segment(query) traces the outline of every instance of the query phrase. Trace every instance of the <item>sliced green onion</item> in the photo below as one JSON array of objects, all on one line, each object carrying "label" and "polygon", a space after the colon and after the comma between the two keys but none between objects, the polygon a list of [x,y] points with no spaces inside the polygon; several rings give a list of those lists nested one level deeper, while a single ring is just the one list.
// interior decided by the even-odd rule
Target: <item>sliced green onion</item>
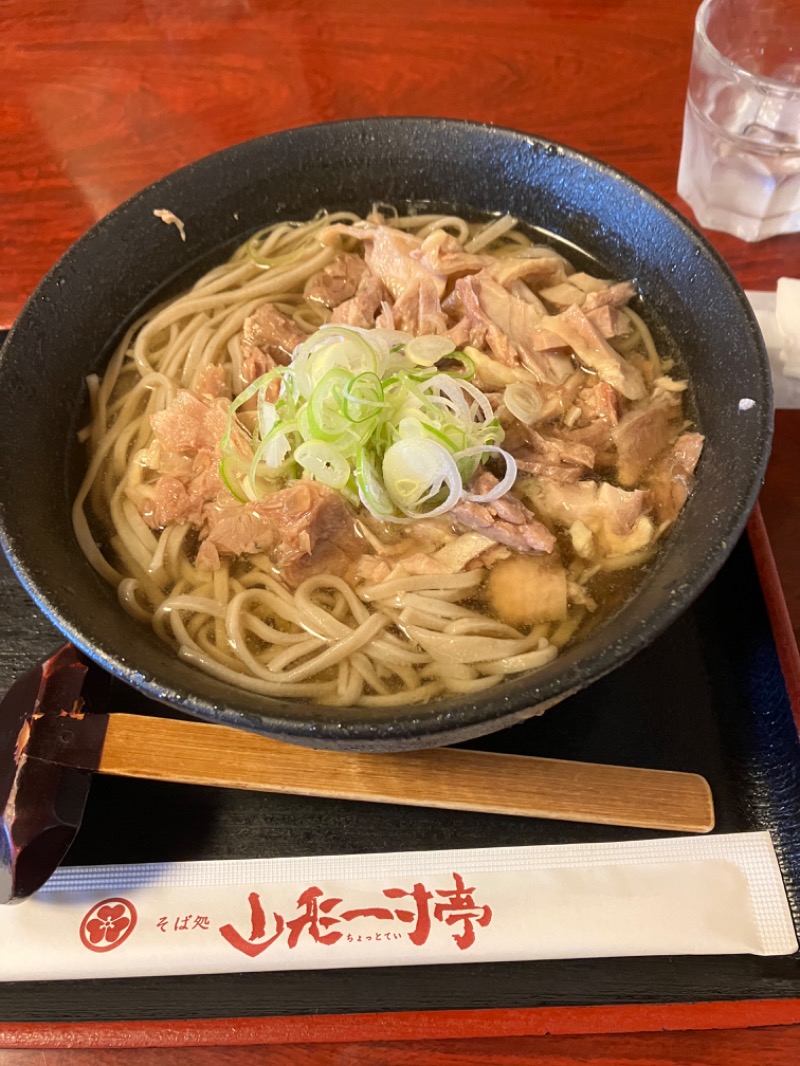
[{"label": "sliced green onion", "polygon": [[375,351],[358,330],[345,327],[329,325],[322,327],[298,348],[293,358],[293,365],[297,381],[297,390],[303,398],[308,398],[325,374],[335,368],[341,368],[353,374],[378,371],[378,358]]},{"label": "sliced green onion", "polygon": [[[452,508],[459,498],[463,488],[460,475],[453,458],[446,448],[435,441],[424,439],[412,439],[395,442],[384,454],[382,466],[383,483],[390,498],[401,512],[410,517],[433,517]],[[444,499],[436,502],[444,494]]]},{"label": "sliced green onion", "polygon": [[326,441],[334,441],[347,431],[349,422],[343,409],[342,391],[350,384],[352,377],[343,367],[334,367],[321,378],[311,394],[307,407],[309,428],[314,437]]},{"label": "sliced green onion", "polygon": [[220,443],[220,448],[223,453],[227,451],[229,447],[235,413],[241,407],[249,400],[266,389],[270,382],[281,377],[281,368],[276,368],[257,378],[236,397],[229,407],[225,430]]},{"label": "sliced green onion", "polygon": [[273,479],[280,476],[284,471],[286,462],[292,450],[292,446],[288,435],[291,430],[291,424],[277,423],[271,430],[260,442],[256,448],[249,470],[249,476],[252,483],[256,480],[258,472],[258,464],[262,461],[267,469],[267,476]]},{"label": "sliced green onion", "polygon": [[474,360],[464,352],[458,351],[454,351],[445,358],[449,361],[456,361],[461,363],[464,371],[460,374],[456,374],[455,371],[449,368],[443,372],[455,377],[460,377],[466,380],[472,380],[475,376],[477,367]]},{"label": "sliced green onion", "polygon": [[[463,490],[485,456],[496,453],[505,457],[506,473],[496,498],[513,482],[513,461],[498,445],[504,433],[487,398],[470,382],[475,362],[456,350],[449,339],[439,336],[412,337],[400,332],[328,325],[313,333],[294,353],[291,366],[276,368],[250,384],[230,406],[221,448],[220,475],[237,499],[258,499],[275,479],[303,473],[360,502],[381,521],[405,522],[446,512],[461,498],[485,501],[489,496],[473,496]],[[250,449],[232,434],[238,410],[253,397],[257,398],[255,426]],[[463,374],[436,367],[442,359],[462,364]],[[277,396],[267,401],[267,393],[274,380],[281,382]]]},{"label": "sliced green onion", "polygon": [[349,464],[334,446],[323,441],[306,441],[294,450],[294,460],[314,479],[323,483],[334,489],[340,490],[345,487],[350,478],[351,473]]},{"label": "sliced green onion", "polygon": [[355,475],[359,497],[364,505],[374,516],[384,519],[391,519],[394,512],[392,501],[371,459],[363,448],[357,457]]},{"label": "sliced green onion", "polygon": [[250,464],[236,455],[226,455],[221,458],[219,465],[219,473],[222,481],[231,494],[240,502],[247,502],[248,498],[241,485],[242,480],[248,473]]},{"label": "sliced green onion", "polygon": [[381,410],[385,408],[384,391],[381,381],[377,374],[367,372],[358,375],[343,387],[343,410],[346,418],[355,423],[361,423],[377,416]]},{"label": "sliced green onion", "polygon": [[527,425],[531,425],[538,421],[543,408],[543,402],[539,393],[532,385],[522,382],[517,382],[507,386],[504,390],[503,401],[511,414],[521,422]]},{"label": "sliced green onion", "polygon": [[458,390],[460,401],[466,405],[465,393],[475,401],[476,408],[482,414],[484,423],[494,420],[494,412],[486,396],[475,386],[471,382],[461,379],[454,379],[441,373],[436,380],[438,389],[451,397],[455,395],[454,390]]},{"label": "sliced green onion", "polygon": [[457,462],[471,456],[477,457],[479,466],[486,455],[493,454],[501,456],[505,463],[505,473],[503,478],[488,492],[484,494],[474,494],[464,490],[462,494],[463,498],[470,501],[481,503],[488,503],[508,493],[515,483],[517,472],[517,466],[513,456],[502,449],[494,446],[485,446],[466,449],[454,457]]},{"label": "sliced green onion", "polygon": [[257,408],[258,424],[258,432],[262,438],[269,433],[279,419],[279,415],[276,405],[267,401],[265,395],[265,391],[258,394],[258,404]]},{"label": "sliced green onion", "polygon": [[414,337],[405,347],[405,355],[414,363],[421,366],[431,367],[441,360],[455,352],[456,346],[449,338],[441,335],[433,334]]}]

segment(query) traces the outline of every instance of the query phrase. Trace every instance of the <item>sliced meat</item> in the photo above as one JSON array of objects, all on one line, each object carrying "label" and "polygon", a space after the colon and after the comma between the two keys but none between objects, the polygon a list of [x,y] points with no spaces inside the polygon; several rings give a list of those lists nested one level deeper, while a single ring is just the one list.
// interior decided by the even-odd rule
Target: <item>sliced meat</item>
[{"label": "sliced meat", "polygon": [[555,545],[555,538],[531,512],[529,522],[522,524],[514,524],[498,518],[491,505],[474,503],[470,501],[460,501],[450,513],[455,521],[462,527],[474,530],[499,543],[506,544],[520,552],[552,552]]},{"label": "sliced meat", "polygon": [[556,438],[547,438],[528,427],[524,427],[528,445],[511,451],[520,471],[539,477],[547,477],[557,481],[570,482],[578,481],[586,472],[594,467],[595,454],[592,448],[584,444]]},{"label": "sliced meat", "polygon": [[680,400],[671,395],[634,410],[625,414],[610,434],[616,447],[618,480],[623,487],[632,487],[639,481],[647,468],[672,442],[679,431],[682,413]]},{"label": "sliced meat", "polygon": [[141,490],[137,493],[139,510],[150,529],[160,530],[173,523],[200,521],[204,499],[195,502],[190,496],[182,479],[172,475],[165,475],[157,479],[147,491]]},{"label": "sliced meat", "polygon": [[466,252],[458,240],[443,230],[435,230],[424,239],[419,250],[411,253],[416,258],[434,275],[449,276],[476,273],[496,261],[493,256],[480,255]]},{"label": "sliced meat", "polygon": [[354,519],[341,495],[318,482],[301,481],[268,497],[257,505],[260,513],[276,528],[275,562],[284,581],[291,586],[297,586],[308,577],[323,572],[344,575],[354,559],[364,550],[362,541],[356,533]]},{"label": "sliced meat", "polygon": [[420,552],[401,557],[395,564],[395,574],[400,575],[405,574],[415,576],[434,574],[442,574],[450,572],[445,562],[439,560],[429,553]]},{"label": "sliced meat", "polygon": [[346,325],[350,325],[365,329],[374,328],[376,316],[386,295],[385,289],[379,280],[367,272],[363,275],[353,296],[335,307],[331,316],[331,322]]},{"label": "sliced meat", "polygon": [[574,304],[582,306],[587,294],[567,280],[555,286],[544,287],[538,291],[540,297],[556,307],[566,308]]},{"label": "sliced meat", "polygon": [[[455,325],[450,328],[446,331],[446,336],[455,344],[456,348],[461,349],[474,343],[469,318],[465,315],[459,318]],[[483,338],[480,338],[480,344],[483,344]]]},{"label": "sliced meat", "polygon": [[618,282],[605,288],[588,294],[583,304],[583,309],[587,313],[599,307],[609,305],[615,307],[623,306],[636,295],[636,290],[632,282],[628,281]]},{"label": "sliced meat", "polygon": [[247,348],[257,348],[270,356],[280,365],[289,365],[294,349],[307,338],[307,334],[271,304],[266,303],[245,320],[242,335],[242,349],[244,355]]},{"label": "sliced meat", "polygon": [[681,435],[676,441],[672,451],[671,456],[681,467],[690,473],[694,473],[698,461],[702,453],[705,438],[702,434],[695,432],[690,432]]},{"label": "sliced meat", "polygon": [[488,275],[478,275],[458,279],[455,289],[472,324],[486,329],[486,341],[495,358],[507,365],[514,365],[522,361],[539,380],[559,384],[572,369],[571,360],[566,356],[545,354],[554,344],[565,346],[560,336],[541,337],[544,329],[543,320],[536,306],[514,296]]},{"label": "sliced meat", "polygon": [[234,557],[259,552],[271,548],[275,542],[276,532],[274,525],[259,512],[256,504],[231,502],[225,505],[207,508],[204,518],[205,530],[196,559],[197,566],[202,569],[218,569],[220,555]]},{"label": "sliced meat", "polygon": [[538,452],[553,461],[557,461],[566,465],[574,465],[589,470],[593,468],[595,459],[593,449],[583,444],[543,436],[532,429],[529,433],[529,439]]},{"label": "sliced meat", "polygon": [[189,522],[199,526],[206,503],[220,496],[230,496],[219,476],[219,443],[225,431],[227,421],[226,404],[183,389],[164,410],[151,416],[154,440],[142,457],[145,467],[155,476],[127,491],[146,523],[153,529],[160,529],[176,522]]},{"label": "sliced meat", "polygon": [[362,279],[368,271],[367,265],[363,258],[353,253],[340,253],[331,263],[307,280],[304,290],[305,299],[331,310],[338,307],[346,301],[354,297]]},{"label": "sliced meat", "polygon": [[[540,329],[533,335],[531,343],[536,353],[542,353],[548,363],[556,363],[560,373],[568,374],[573,367],[570,359],[564,358],[563,354],[569,347],[559,335],[545,329]],[[521,357],[524,364],[528,366],[527,355],[524,351]]]},{"label": "sliced meat", "polygon": [[[487,505],[494,509],[498,517],[513,524],[521,525],[528,521],[530,514],[522,501],[508,492]],[[487,494],[499,484],[498,479],[488,471],[482,470],[472,479],[470,490],[473,494],[480,495]]]},{"label": "sliced meat", "polygon": [[593,423],[599,420],[608,425],[608,432],[618,424],[620,416],[620,404],[619,397],[615,389],[606,382],[597,380],[595,384],[588,385],[579,390],[575,402],[581,413],[581,417],[577,425],[584,425]]},{"label": "sliced meat", "polygon": [[432,274],[425,264],[410,254],[421,250],[421,243],[418,238],[404,232],[386,227],[377,227],[366,248],[365,255],[370,271],[378,277],[395,300],[399,299],[408,287],[433,278],[438,297],[442,297],[445,287],[445,278]]},{"label": "sliced meat", "polygon": [[231,399],[231,392],[228,386],[223,368],[215,364],[208,364],[202,368],[192,391],[199,395],[213,399],[222,398]]},{"label": "sliced meat", "polygon": [[540,511],[557,526],[568,529],[578,522],[590,530],[597,540],[603,555],[622,555],[637,551],[649,545],[654,540],[655,532],[652,522],[644,512],[647,497],[643,490],[626,491],[606,482],[581,481],[571,485],[541,478],[532,484],[531,495]]},{"label": "sliced meat", "polygon": [[523,252],[517,254],[495,259],[487,269],[487,273],[497,282],[504,287],[510,287],[514,281],[526,281],[530,284],[541,283],[553,285],[566,281],[563,259],[554,255],[541,255]]},{"label": "sliced meat", "polygon": [[557,316],[545,316],[541,321],[541,327],[550,330],[560,336],[571,347],[581,364],[595,371],[601,379],[607,382],[629,400],[642,399],[647,392],[641,373],[614,350],[579,307],[572,306]]},{"label": "sliced meat", "polygon": [[531,289],[525,281],[519,279],[515,279],[504,286],[512,295],[536,307],[540,315],[548,314],[545,306],[539,298]]},{"label": "sliced meat", "polygon": [[572,445],[581,445],[591,448],[595,454],[595,468],[614,468],[616,461],[616,448],[612,439],[613,430],[619,421],[621,405],[619,395],[613,387],[606,382],[594,378],[594,384],[580,388],[574,398],[569,412],[576,408],[578,413],[577,419],[570,419],[569,424],[556,427],[552,431],[557,438]]},{"label": "sliced meat", "polygon": [[[567,308],[574,304],[582,308],[585,314],[591,319],[596,315],[598,328],[609,328],[610,323],[617,323],[618,319],[609,313],[626,304],[636,293],[632,283],[627,281],[615,284],[583,273],[575,273],[556,284],[551,284],[538,289],[538,295],[556,307]],[[602,309],[607,309],[605,314],[598,314]],[[603,333],[607,336],[616,335],[612,333]]]},{"label": "sliced meat", "polygon": [[275,367],[289,365],[293,350],[306,339],[307,335],[289,319],[268,302],[262,306],[252,315],[245,319],[241,339],[242,366],[241,371],[242,385],[246,386]]},{"label": "sliced meat", "polygon": [[363,551],[363,543],[356,534],[354,520],[344,500],[338,493],[316,482],[302,481],[276,492],[256,503],[245,503],[209,508],[206,513],[198,564],[213,563],[214,554],[232,556],[267,550],[286,585],[295,587],[308,577],[323,572],[341,576],[347,573],[357,555]]},{"label": "sliced meat", "polygon": [[658,462],[649,479],[649,493],[657,520],[661,524],[672,522],[679,514],[694,487],[694,472],[704,444],[704,436],[695,432],[681,434],[675,442],[669,454]]},{"label": "sliced meat", "polygon": [[422,241],[413,235],[392,227],[361,222],[350,225],[336,223],[321,235],[323,240],[335,239],[337,235],[349,236],[363,242],[365,259],[370,272],[379,279],[395,300],[401,296],[407,287],[425,277],[434,279],[439,298],[445,293],[446,276],[432,273],[421,259]]},{"label": "sliced meat", "polygon": [[557,427],[552,431],[560,439],[573,444],[579,444],[592,448],[595,454],[595,470],[610,470],[614,469],[616,458],[616,453],[610,437],[609,427],[599,419],[587,425],[574,427]]},{"label": "sliced meat", "polygon": [[[242,388],[246,388],[260,377],[281,365],[269,354],[256,347],[250,346],[242,362],[240,375]],[[279,391],[279,382],[273,382],[267,397],[271,403],[276,399]],[[252,406],[254,399],[248,403]]]},{"label": "sliced meat", "polygon": [[627,335],[631,330],[629,320],[612,305],[604,305],[593,310],[586,312],[586,317],[601,334],[606,339]]},{"label": "sliced meat", "polygon": [[584,293],[597,292],[605,290],[611,286],[612,282],[583,272],[575,272],[569,276],[570,284],[578,288]]},{"label": "sliced meat", "polygon": [[[488,538],[509,546],[520,552],[552,552],[555,546],[555,537],[520,500],[509,493],[490,503],[479,503],[472,501],[462,500],[448,513],[460,526],[477,531]],[[469,490],[477,494],[485,493],[498,484],[497,478],[484,470],[473,479]]]},{"label": "sliced meat", "polygon": [[392,566],[383,556],[373,555],[365,555],[357,560],[355,571],[355,579],[357,583],[375,584],[385,582],[390,576],[392,572]]},{"label": "sliced meat", "polygon": [[531,448],[522,448],[512,453],[519,471],[533,476],[546,478],[561,482],[577,482],[582,477],[584,472],[580,466],[566,464],[550,461],[538,454]]},{"label": "sliced meat", "polygon": [[415,335],[444,334],[449,330],[449,322],[442,309],[436,284],[432,276],[420,278],[408,285],[403,294],[395,301],[391,312],[392,328]]},{"label": "sliced meat", "polygon": [[155,439],[164,451],[192,457],[200,451],[215,451],[225,430],[227,415],[224,408],[188,390],[181,390],[165,409],[152,415],[151,423]]},{"label": "sliced meat", "polygon": [[641,490],[627,491],[603,482],[585,480],[573,485],[541,480],[536,487],[537,502],[545,514],[557,525],[567,529],[578,519],[587,525],[598,516],[620,532],[628,531],[644,509],[645,493]]},{"label": "sliced meat", "polygon": [[467,317],[465,309],[457,288],[454,287],[442,300],[442,308],[448,315],[454,324]]},{"label": "sliced meat", "polygon": [[[151,529],[162,529],[172,524],[188,522],[195,526],[201,524],[208,501],[219,497],[230,499],[230,494],[221,481],[218,471],[219,461],[217,454],[209,451],[201,451],[188,463],[184,463],[181,473],[163,473],[153,481],[139,486],[129,492],[144,520]],[[175,469],[180,464],[167,461],[166,466]]]},{"label": "sliced meat", "polygon": [[476,348],[482,347],[485,342],[495,359],[501,364],[511,367],[518,366],[520,362],[519,353],[509,337],[498,324],[494,322],[481,303],[478,291],[476,291],[474,277],[456,281],[455,292],[459,297],[471,331],[480,331],[482,337],[475,337],[472,342]]},{"label": "sliced meat", "polygon": [[[357,534],[354,520],[342,496],[320,483],[304,480],[279,490],[256,503],[235,501],[219,476],[220,443],[227,425],[226,405],[182,390],[166,409],[152,417],[154,441],[144,458],[157,477],[134,488],[130,494],[150,528],[160,529],[174,522],[189,522],[198,530],[201,543],[196,564],[212,569],[219,566],[220,555],[234,557],[267,550],[288,585],[295,586],[310,575],[324,571],[343,575],[365,546]],[[234,430],[233,443],[245,457],[249,452],[249,443]]]}]

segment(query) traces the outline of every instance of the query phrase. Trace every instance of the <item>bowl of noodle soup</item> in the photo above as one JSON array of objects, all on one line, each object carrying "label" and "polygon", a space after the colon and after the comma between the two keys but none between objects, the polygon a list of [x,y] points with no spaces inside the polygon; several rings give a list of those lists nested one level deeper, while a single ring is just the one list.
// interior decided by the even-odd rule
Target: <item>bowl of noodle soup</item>
[{"label": "bowl of noodle soup", "polygon": [[27,304],[7,341],[0,368],[10,444],[0,459],[0,515],[4,549],[24,586],[66,636],[108,670],[152,697],[199,717],[314,746],[378,751],[445,744],[498,730],[550,706],[621,664],[661,633],[709,582],[731,550],[756,499],[770,444],[771,396],[768,364],[755,320],[726,266],[689,224],[632,180],[573,150],[512,131],[436,119],[374,119],[291,130],[219,152],[151,186],[103,220],[63,257]]}]

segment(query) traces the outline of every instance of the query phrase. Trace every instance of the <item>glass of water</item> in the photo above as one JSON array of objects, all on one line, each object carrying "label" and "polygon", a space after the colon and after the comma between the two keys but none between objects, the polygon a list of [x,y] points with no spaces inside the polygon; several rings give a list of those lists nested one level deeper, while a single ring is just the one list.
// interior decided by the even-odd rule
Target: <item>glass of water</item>
[{"label": "glass of water", "polygon": [[701,227],[727,232],[750,242],[780,234],[800,231],[800,0],[704,0],[697,12],[677,192],[691,206]]}]

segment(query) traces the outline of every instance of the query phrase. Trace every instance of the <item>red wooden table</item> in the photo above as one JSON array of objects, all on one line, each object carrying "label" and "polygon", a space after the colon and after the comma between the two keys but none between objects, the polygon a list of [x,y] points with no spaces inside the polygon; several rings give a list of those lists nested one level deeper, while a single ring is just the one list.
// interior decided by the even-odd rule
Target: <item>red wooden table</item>
[{"label": "red wooden table", "polygon": [[[185,163],[235,142],[279,129],[332,119],[382,114],[440,115],[507,125],[568,143],[630,173],[679,208],[676,178],[695,0],[643,5],[639,0],[437,0],[409,0],[389,6],[361,0],[296,0],[291,4],[251,0],[3,0],[0,4],[0,327],[8,327],[39,278],[75,238],[134,191]],[[0,1066],[129,1062],[133,1064],[238,1063],[514,1063],[627,1062],[650,1066],[667,1063],[793,1065],[800,1055],[800,1025],[776,1025],[788,1016],[778,1003],[772,1008],[685,1012],[686,1031],[621,1034],[484,1036],[471,1018],[454,1018],[446,1039],[432,1039],[425,1017],[406,1018],[402,1032],[374,1021],[374,1030],[282,1029],[245,1031],[221,1023],[194,1035],[208,1046],[189,1050],[178,1045],[192,1039],[191,1025],[161,1026],[149,1042],[172,1046],[119,1050],[110,1043],[146,1044],[141,1032],[84,1031],[80,1040],[95,1050],[43,1050],[65,1043],[63,1031],[39,1031],[40,1050],[15,1049],[0,1027]],[[800,411],[780,411],[776,421],[776,439],[761,504],[795,632],[800,632],[800,558],[794,533],[800,523]],[[800,276],[800,234],[752,245],[718,234],[707,234],[747,289],[774,289],[778,276]],[[498,1019],[497,1032],[520,1033],[519,1018]],[[655,1011],[641,1025],[656,1031],[663,1025]]]}]

